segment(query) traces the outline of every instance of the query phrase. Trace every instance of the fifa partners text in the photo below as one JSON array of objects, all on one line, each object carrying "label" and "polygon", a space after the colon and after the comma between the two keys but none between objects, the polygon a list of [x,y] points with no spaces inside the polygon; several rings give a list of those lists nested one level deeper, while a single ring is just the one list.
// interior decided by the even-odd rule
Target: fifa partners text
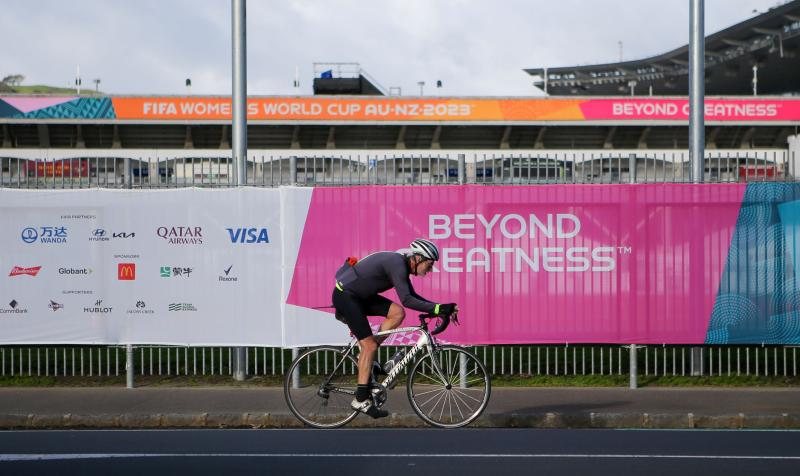
[{"label": "fifa partners text", "polygon": [[[617,266],[618,246],[548,246],[536,247],[523,245],[511,247],[442,247],[440,265],[444,272],[471,272],[476,269],[485,271],[514,272],[532,271],[537,272],[612,272]],[[495,240],[510,244],[517,242],[521,245],[534,239],[565,240],[577,237],[581,230],[581,223],[578,217],[572,214],[548,214],[544,216],[512,214],[496,214],[489,216],[478,214],[465,214],[445,215],[429,215],[429,240],[448,240],[448,245],[452,245],[452,238],[465,240],[465,244],[474,240]],[[630,252],[630,248],[625,248],[625,252]]]}]

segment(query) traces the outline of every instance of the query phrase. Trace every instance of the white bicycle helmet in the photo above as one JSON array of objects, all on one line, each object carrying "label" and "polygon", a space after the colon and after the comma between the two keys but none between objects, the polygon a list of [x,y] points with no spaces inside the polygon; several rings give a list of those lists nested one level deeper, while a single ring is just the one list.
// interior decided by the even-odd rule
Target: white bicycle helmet
[{"label": "white bicycle helmet", "polygon": [[413,253],[421,256],[426,259],[434,261],[439,261],[439,252],[435,244],[425,239],[419,238],[410,243],[410,247]]}]

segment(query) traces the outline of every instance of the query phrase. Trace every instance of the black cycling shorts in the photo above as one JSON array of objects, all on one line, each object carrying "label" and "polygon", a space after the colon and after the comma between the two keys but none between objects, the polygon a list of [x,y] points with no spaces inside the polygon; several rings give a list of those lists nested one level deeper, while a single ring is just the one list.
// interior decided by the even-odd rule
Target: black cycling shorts
[{"label": "black cycling shorts", "polygon": [[336,318],[348,325],[353,334],[359,340],[366,338],[373,335],[367,316],[387,316],[391,305],[393,302],[387,298],[380,295],[376,295],[366,299],[361,299],[345,291],[344,292],[334,288],[332,299],[336,312]]}]

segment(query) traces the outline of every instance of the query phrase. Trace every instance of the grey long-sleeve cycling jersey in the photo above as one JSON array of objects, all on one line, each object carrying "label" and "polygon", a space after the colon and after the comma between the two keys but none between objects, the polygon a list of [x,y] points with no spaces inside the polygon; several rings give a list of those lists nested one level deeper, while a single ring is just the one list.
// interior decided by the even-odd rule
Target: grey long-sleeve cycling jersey
[{"label": "grey long-sleeve cycling jersey", "polygon": [[425,299],[415,293],[409,278],[411,271],[406,256],[397,252],[375,252],[357,262],[354,266],[344,265],[336,273],[337,284],[345,290],[360,298],[365,299],[388,290],[394,287],[403,306],[425,313],[433,313],[437,305]]}]

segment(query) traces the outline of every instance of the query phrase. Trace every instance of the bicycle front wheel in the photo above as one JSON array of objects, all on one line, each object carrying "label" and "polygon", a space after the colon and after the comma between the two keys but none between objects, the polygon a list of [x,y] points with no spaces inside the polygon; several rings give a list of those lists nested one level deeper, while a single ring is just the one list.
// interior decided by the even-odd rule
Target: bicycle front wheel
[{"label": "bicycle front wheel", "polygon": [[285,376],[284,383],[285,399],[292,413],[305,424],[317,428],[336,428],[344,425],[356,417],[358,412],[352,409],[350,405],[357,387],[358,367],[356,359],[351,355],[345,356],[341,349],[334,347],[317,347],[303,352],[292,362]]},{"label": "bicycle front wheel", "polygon": [[426,422],[431,425],[444,428],[458,428],[469,424],[479,417],[486,407],[490,398],[491,384],[489,375],[484,365],[474,354],[460,347],[447,345],[439,347],[431,354],[426,355],[416,362],[409,375],[407,386],[409,400],[414,411]]}]

